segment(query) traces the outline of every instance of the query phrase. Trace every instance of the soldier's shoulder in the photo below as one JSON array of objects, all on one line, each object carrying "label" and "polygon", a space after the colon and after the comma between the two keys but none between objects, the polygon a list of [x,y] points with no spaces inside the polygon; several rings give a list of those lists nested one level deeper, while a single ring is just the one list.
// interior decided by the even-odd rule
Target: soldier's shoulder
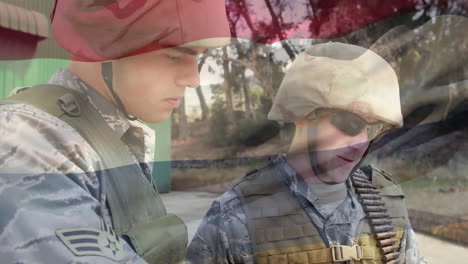
[{"label": "soldier's shoulder", "polygon": [[380,191],[384,195],[393,195],[404,196],[403,191],[401,187],[393,176],[388,172],[384,170],[380,169],[375,166],[371,165],[367,165],[360,168],[357,172],[360,172],[367,176],[372,182]]},{"label": "soldier's shoulder", "polygon": [[237,209],[241,207],[241,201],[239,196],[236,191],[232,188],[231,188],[224,193],[215,200],[213,204],[218,206],[219,208],[219,213],[222,214],[226,214],[236,210]]},{"label": "soldier's shoulder", "polygon": [[240,185],[245,183],[246,182],[254,180],[259,178],[266,174],[267,174],[271,173],[269,172],[274,169],[274,163],[271,161],[264,164],[258,166],[249,170],[240,178],[233,182],[233,188],[235,188]]},{"label": "soldier's shoulder", "polygon": [[7,125],[14,125],[17,123],[30,122],[33,120],[43,122],[56,124],[60,119],[48,113],[47,112],[32,105],[20,102],[16,103],[12,103],[4,104],[0,103],[0,119],[2,124]]},{"label": "soldier's shoulder", "polygon": [[19,103],[15,104],[0,105],[0,132],[2,136],[0,139],[0,151],[5,154],[1,157],[9,162],[0,162],[0,167],[2,171],[28,173],[32,172],[37,173],[69,172],[73,171],[82,172],[82,170],[95,170],[99,168],[95,163],[99,158],[93,149],[77,131],[66,123],[58,118],[40,109],[28,104]]},{"label": "soldier's shoulder", "polygon": [[[77,131],[61,119],[42,110],[32,105],[21,103],[14,104],[0,105],[0,129],[4,135],[11,135],[7,138],[14,139],[9,143],[14,143],[22,137],[29,135],[31,136],[37,137],[36,140],[44,140],[55,144],[56,146],[58,142],[74,142],[77,144],[85,144],[84,140]],[[3,140],[6,140],[6,136]]]},{"label": "soldier's shoulder", "polygon": [[382,169],[381,169],[374,165],[369,164],[359,168],[356,172],[356,173],[360,173],[360,174],[365,176],[371,179],[374,177],[382,177],[388,180],[389,181],[394,182],[393,177],[391,173]]},{"label": "soldier's shoulder", "polygon": [[236,190],[236,188],[242,188],[242,185],[246,184],[246,181],[251,181],[256,178],[267,172],[272,168],[271,164],[265,164],[267,165],[262,165],[247,171],[243,176],[236,180],[232,182],[231,188],[224,193],[215,200],[214,205],[218,205],[220,209],[220,213],[227,214],[225,213],[241,210],[242,205],[239,193]]}]

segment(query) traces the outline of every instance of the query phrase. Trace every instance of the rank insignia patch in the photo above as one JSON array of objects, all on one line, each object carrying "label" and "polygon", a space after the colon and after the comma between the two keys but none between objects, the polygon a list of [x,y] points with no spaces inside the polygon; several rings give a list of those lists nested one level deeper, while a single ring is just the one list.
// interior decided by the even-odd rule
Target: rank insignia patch
[{"label": "rank insignia patch", "polygon": [[122,243],[121,239],[113,232],[113,230],[104,225],[104,230],[100,230],[95,228],[80,228],[62,229],[56,230],[56,234],[65,245],[77,256],[102,256],[117,261],[121,261],[124,255]]}]

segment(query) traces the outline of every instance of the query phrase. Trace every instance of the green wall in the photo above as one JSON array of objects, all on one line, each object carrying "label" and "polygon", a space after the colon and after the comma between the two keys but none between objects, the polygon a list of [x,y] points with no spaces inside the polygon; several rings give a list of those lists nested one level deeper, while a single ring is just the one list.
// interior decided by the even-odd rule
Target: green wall
[{"label": "green wall", "polygon": [[0,61],[0,85],[1,83],[0,94],[3,99],[8,95],[10,91],[19,86],[31,86],[42,83],[46,83],[54,72],[59,68],[67,67],[68,63],[68,60],[50,59],[36,59],[32,60],[10,61]]},{"label": "green wall", "polygon": [[155,162],[153,168],[153,176],[156,182],[159,192],[169,192],[171,189],[171,161],[171,120],[170,118],[164,122],[160,124],[152,125],[148,125],[155,130],[156,134],[156,141]]}]

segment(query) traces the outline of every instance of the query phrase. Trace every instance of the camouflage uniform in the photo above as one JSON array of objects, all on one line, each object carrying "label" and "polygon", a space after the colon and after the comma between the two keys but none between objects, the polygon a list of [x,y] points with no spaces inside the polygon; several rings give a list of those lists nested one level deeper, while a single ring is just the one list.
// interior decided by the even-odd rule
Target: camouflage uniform
[{"label": "camouflage uniform", "polygon": [[[246,217],[237,193],[231,189],[215,200],[205,217],[190,245],[187,256],[187,261],[191,263],[254,263],[253,250],[246,223]],[[325,209],[319,205],[313,192],[300,176],[296,174],[295,170],[288,165],[283,155],[279,155],[273,162],[273,167],[283,179],[300,204],[304,207],[306,212],[329,246],[333,244],[352,245],[358,224],[365,216],[362,206],[357,200],[353,193],[349,191],[350,181],[345,182],[348,190],[346,198],[338,206],[334,211]],[[401,252],[401,263],[426,263],[418,251],[414,232],[408,224],[402,241]],[[325,211],[333,211],[330,215],[325,215]]]},{"label": "camouflage uniform", "polygon": [[[105,231],[113,235],[111,218],[106,201],[106,185],[100,171],[106,169],[96,152],[76,131],[59,119],[32,106],[23,104],[0,105],[0,207],[2,211],[0,218],[0,258],[2,263],[117,263],[110,258],[99,256],[75,256],[56,235],[56,230],[67,228],[93,228]],[[148,179],[152,181],[151,174],[155,140],[154,131],[139,121],[130,121],[106,99],[77,77],[65,70],[60,70],[50,79],[50,84],[56,84],[86,94],[89,99],[118,137],[123,138],[133,133],[140,142],[134,141],[128,145],[136,164],[138,159]],[[126,241],[120,239],[112,254],[123,254],[122,263],[147,263],[137,255]]]}]

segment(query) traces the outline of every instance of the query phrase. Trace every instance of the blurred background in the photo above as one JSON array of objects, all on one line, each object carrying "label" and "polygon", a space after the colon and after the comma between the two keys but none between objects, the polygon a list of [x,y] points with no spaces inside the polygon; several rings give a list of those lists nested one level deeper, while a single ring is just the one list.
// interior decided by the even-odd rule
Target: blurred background
[{"label": "blurred background", "polygon": [[[177,191],[164,196],[170,211],[178,211],[194,228],[213,199],[229,188],[231,181],[244,175],[246,171],[267,161],[269,157],[287,151],[294,129],[292,125],[271,121],[266,118],[276,92],[288,67],[298,54],[314,44],[330,41],[351,43],[372,49],[390,62],[398,75],[405,127],[391,131],[372,146],[372,150],[365,162],[391,173],[406,193],[411,220],[416,231],[430,235],[428,244],[421,246],[432,256],[441,252],[430,248],[443,240],[452,241],[444,246],[467,253],[468,237],[468,185],[468,77],[467,1],[458,0],[425,0],[393,1],[384,5],[377,0],[336,1],[302,0],[298,1],[276,0],[225,0],[233,39],[230,46],[211,50],[199,58],[201,85],[195,89],[188,89],[185,98],[170,120],[153,127],[157,133],[154,177],[161,192]],[[48,17],[53,5],[53,0],[0,0],[0,97],[5,98],[12,89],[46,82],[56,69],[68,65],[68,54],[56,44],[50,32]],[[195,213],[184,207],[182,198],[202,203]]]}]

